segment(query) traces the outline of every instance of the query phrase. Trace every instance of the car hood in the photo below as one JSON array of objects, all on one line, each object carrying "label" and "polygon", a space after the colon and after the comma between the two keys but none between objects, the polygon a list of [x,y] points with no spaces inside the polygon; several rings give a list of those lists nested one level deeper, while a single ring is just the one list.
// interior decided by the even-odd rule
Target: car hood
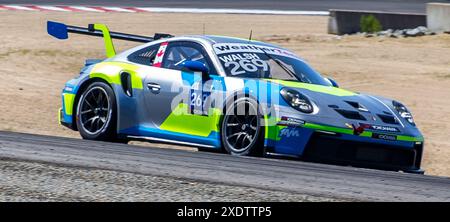
[{"label": "car hood", "polygon": [[[352,92],[347,90],[330,86],[326,86],[303,83],[299,82],[275,80],[267,80],[280,85],[280,87],[287,87],[295,89],[309,98],[316,106],[316,110],[314,115],[305,114],[303,118],[316,123],[320,123],[333,126],[342,127],[346,127],[359,126],[364,124],[368,124],[372,127],[383,127],[378,130],[392,133],[404,133],[416,135],[418,132],[415,127],[400,116],[395,110],[392,104],[392,100],[386,98],[365,94]],[[292,111],[295,112],[292,108],[287,108]],[[393,129],[399,130],[394,132]],[[280,102],[285,102],[280,99]]]}]

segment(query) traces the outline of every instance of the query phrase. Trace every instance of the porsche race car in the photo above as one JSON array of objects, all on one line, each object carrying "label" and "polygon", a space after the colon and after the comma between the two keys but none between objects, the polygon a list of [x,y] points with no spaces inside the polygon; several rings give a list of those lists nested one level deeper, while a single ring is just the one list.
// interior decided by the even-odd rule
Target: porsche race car
[{"label": "porsche race car", "polygon": [[[417,127],[409,110],[401,102],[383,97],[353,92],[340,88],[334,80],[324,77],[291,51],[274,45],[253,40],[211,35],[198,35],[174,36],[167,34],[156,34],[151,37],[112,32],[103,24],[92,24],[85,28],[48,21],[47,32],[58,39],[68,39],[68,33],[72,33],[103,37],[107,59],[88,59],[78,76],[66,83],[62,92],[62,107],[59,112],[59,122],[63,125],[78,131],[83,139],[119,142],[127,142],[131,140],[143,140],[182,144],[198,147],[202,150],[221,150],[233,155],[261,155],[286,156],[322,162],[415,173],[423,173],[420,167],[423,153],[423,136]],[[143,42],[140,46],[116,54],[112,38],[130,41]]]}]

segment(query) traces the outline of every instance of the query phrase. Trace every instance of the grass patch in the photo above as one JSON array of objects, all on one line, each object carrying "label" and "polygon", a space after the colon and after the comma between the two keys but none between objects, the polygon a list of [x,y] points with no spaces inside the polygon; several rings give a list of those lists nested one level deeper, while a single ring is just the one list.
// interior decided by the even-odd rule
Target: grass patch
[{"label": "grass patch", "polygon": [[378,19],[373,15],[362,15],[360,21],[360,28],[362,32],[373,33],[377,32],[382,31],[382,26]]}]

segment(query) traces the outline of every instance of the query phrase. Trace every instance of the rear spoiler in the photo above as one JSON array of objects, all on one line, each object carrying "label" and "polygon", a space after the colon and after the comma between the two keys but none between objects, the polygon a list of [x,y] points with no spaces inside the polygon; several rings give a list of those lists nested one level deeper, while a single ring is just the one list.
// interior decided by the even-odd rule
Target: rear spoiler
[{"label": "rear spoiler", "polygon": [[116,55],[112,39],[117,39],[129,41],[145,43],[154,41],[163,38],[168,38],[173,37],[173,35],[160,33],[157,33],[152,37],[116,32],[110,32],[106,25],[102,24],[89,24],[87,28],[72,26],[61,23],[51,21],[47,21],[47,30],[48,34],[58,39],[68,39],[68,33],[73,33],[92,36],[103,37],[105,43],[106,55],[108,58]]}]

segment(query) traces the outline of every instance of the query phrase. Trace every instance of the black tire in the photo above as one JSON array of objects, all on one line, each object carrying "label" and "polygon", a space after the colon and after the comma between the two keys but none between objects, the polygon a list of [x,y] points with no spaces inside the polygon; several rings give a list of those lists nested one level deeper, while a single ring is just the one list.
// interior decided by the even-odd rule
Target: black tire
[{"label": "black tire", "polygon": [[77,105],[76,114],[76,121],[78,130],[83,139],[114,142],[120,142],[117,136],[116,130],[117,122],[117,108],[115,95],[111,87],[107,84],[103,82],[92,82],[81,95]]},{"label": "black tire", "polygon": [[236,99],[227,105],[224,117],[223,117],[221,129],[221,138],[223,147],[230,155],[245,156],[262,156],[263,150],[264,133],[262,123],[261,114],[259,110],[257,102],[250,98],[242,96]]}]

